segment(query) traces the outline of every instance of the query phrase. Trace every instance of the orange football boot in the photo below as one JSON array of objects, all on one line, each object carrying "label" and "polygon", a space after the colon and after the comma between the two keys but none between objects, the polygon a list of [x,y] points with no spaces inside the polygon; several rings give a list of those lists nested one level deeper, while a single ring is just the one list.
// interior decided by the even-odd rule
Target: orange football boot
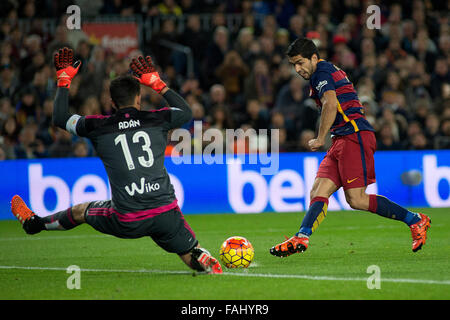
[{"label": "orange football boot", "polygon": [[286,257],[291,255],[295,253],[298,253],[303,252],[308,248],[309,240],[307,237],[302,237],[294,236],[288,239],[286,236],[286,241],[285,241],[280,244],[276,245],[270,249],[270,253],[275,256],[282,257]]},{"label": "orange football boot", "polygon": [[421,220],[418,222],[410,226],[412,236],[413,240],[412,245],[412,252],[416,252],[421,249],[424,244],[425,244],[427,237],[427,230],[430,228],[431,220],[429,217],[421,213],[419,213]]},{"label": "orange football boot", "polygon": [[39,232],[43,229],[43,225],[38,216],[33,212],[27,206],[20,196],[14,195],[11,201],[11,210],[14,215],[19,221],[22,225],[24,230],[29,234],[34,234]]},{"label": "orange football boot", "polygon": [[35,215],[27,206],[20,196],[16,195],[12,197],[11,204],[11,209],[16,218],[23,224],[26,221]]}]

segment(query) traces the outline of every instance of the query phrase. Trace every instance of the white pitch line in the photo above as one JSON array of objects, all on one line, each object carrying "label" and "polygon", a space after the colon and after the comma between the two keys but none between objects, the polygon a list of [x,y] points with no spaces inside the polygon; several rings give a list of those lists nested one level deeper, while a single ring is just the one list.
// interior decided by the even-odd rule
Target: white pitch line
[{"label": "white pitch line", "polygon": [[[312,280],[317,281],[362,281],[366,282],[368,278],[360,277],[345,277],[323,276],[300,275],[292,274],[271,274],[251,273],[243,272],[245,273],[224,272],[223,275],[227,276],[250,277],[271,278]],[[122,273],[132,273],[165,274],[186,274],[188,275],[193,273],[192,271],[158,270],[151,270],[145,269],[137,270],[115,269],[88,269],[79,269],[83,272],[99,272]],[[396,278],[381,278],[380,282],[407,283],[429,284],[450,285],[450,280],[440,280],[418,279]],[[37,267],[15,266],[0,266],[0,269],[9,269],[32,270],[43,270],[62,271],[66,271],[68,268],[54,267]]]},{"label": "white pitch line", "polygon": [[[145,269],[137,270],[115,269],[88,269],[80,268],[80,271],[85,272],[99,272],[122,273],[147,273],[170,274],[192,274],[192,271],[177,271],[151,270]],[[45,270],[56,271],[67,271],[67,268],[57,267],[35,267],[13,266],[1,266],[0,264],[0,269],[9,269],[32,270],[40,270],[47,271]]]},{"label": "white pitch line", "polygon": [[[348,277],[319,276],[303,275],[298,275],[288,274],[284,275],[276,274],[239,273],[230,273],[225,272],[224,274],[234,276],[252,277],[275,278],[289,278],[309,280],[327,281],[362,281],[366,282],[368,278]],[[439,280],[417,279],[405,279],[385,278],[381,278],[380,281],[383,282],[406,283],[434,284],[450,285],[450,280]]]},{"label": "white pitch line", "polygon": [[36,237],[32,236],[18,237],[12,237],[0,238],[0,241],[20,241],[39,240],[47,240],[66,239],[70,239],[91,238],[109,238],[113,236],[107,235],[66,235],[64,236],[54,236]]}]

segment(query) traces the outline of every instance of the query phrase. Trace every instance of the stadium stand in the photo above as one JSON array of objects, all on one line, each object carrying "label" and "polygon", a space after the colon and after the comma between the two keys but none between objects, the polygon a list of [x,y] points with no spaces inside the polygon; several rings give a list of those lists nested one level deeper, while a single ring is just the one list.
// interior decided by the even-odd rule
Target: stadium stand
[{"label": "stadium stand", "polygon": [[[304,36],[314,39],[320,49],[321,58],[331,61],[344,70],[355,85],[368,119],[376,130],[379,150],[450,149],[450,52],[449,3],[445,1],[374,1],[381,9],[381,29],[368,29],[365,23],[368,2],[355,0],[336,1],[332,0],[225,1],[209,0],[138,0],[134,1],[112,0],[66,1],[46,0],[3,0],[0,5],[0,159],[27,159],[51,157],[77,157],[96,156],[88,142],[53,127],[51,119],[55,89],[55,71],[52,64],[52,54],[58,47],[67,46],[73,48],[82,66],[70,89],[71,107],[80,114],[110,114],[115,111],[111,107],[108,82],[118,75],[128,72],[128,62],[139,53],[150,54],[159,66],[164,81],[184,96],[194,111],[194,120],[201,120],[204,128],[280,129],[280,152],[305,151],[305,139],[313,135],[319,117],[313,101],[309,97],[309,84],[295,74],[286,60],[284,53],[289,43],[297,37]],[[118,24],[131,23],[137,27],[137,49],[125,54],[114,52],[83,32],[85,22]],[[82,30],[68,30],[66,9],[73,2],[81,8]],[[146,109],[160,108],[165,102],[150,89],[142,88]],[[192,130],[192,121],[185,127]]]}]

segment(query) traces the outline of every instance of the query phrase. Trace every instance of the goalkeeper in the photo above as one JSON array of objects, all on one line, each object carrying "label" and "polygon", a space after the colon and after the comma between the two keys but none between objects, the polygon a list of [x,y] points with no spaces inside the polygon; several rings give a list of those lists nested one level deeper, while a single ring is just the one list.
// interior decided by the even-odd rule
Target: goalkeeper
[{"label": "goalkeeper", "polygon": [[[54,104],[53,121],[55,125],[73,134],[90,139],[107,172],[111,187],[112,199],[107,201],[95,201],[76,205],[65,210],[43,218],[35,215],[18,195],[14,196],[11,202],[12,211],[28,234],[35,234],[43,230],[69,230],[83,223],[87,223],[100,232],[122,238],[137,238],[149,236],[161,247],[168,252],[175,253],[192,269],[212,273],[223,273],[220,264],[208,251],[200,247],[194,233],[184,218],[178,206],[174,191],[164,164],[164,154],[169,130],[179,127],[191,119],[192,113],[185,100],[172,90],[162,81],[149,56],[131,60],[130,67],[134,75],[124,75],[112,80],[110,86],[111,100],[117,112],[111,116],[83,116],[69,113],[68,95],[71,82],[81,66],[80,60],[73,63],[73,50],[64,48],[54,55],[57,78],[57,90]],[[170,106],[152,111],[141,111],[140,84],[151,88],[163,96]]]}]

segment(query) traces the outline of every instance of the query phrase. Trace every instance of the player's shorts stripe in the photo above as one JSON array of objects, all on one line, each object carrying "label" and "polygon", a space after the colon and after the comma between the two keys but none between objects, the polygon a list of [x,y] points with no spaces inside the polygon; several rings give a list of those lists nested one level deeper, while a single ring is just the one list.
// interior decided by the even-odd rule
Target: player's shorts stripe
[{"label": "player's shorts stripe", "polygon": [[110,208],[92,208],[88,209],[88,214],[91,216],[102,216],[111,217],[112,213],[113,212],[108,209]]},{"label": "player's shorts stripe", "polygon": [[160,214],[168,211],[177,207],[178,205],[176,198],[172,203],[159,207],[147,210],[140,211],[127,213],[120,213],[111,207],[107,208],[90,208],[88,211],[88,215],[97,216],[102,216],[111,217],[112,214],[115,214],[119,221],[124,222],[131,222],[143,220],[154,217]]},{"label": "player's shorts stripe", "polygon": [[361,158],[363,170],[364,180],[365,185],[367,186],[367,172],[365,156],[363,142],[361,137],[360,132],[357,132],[357,135],[360,146]]},{"label": "player's shorts stripe", "polygon": [[178,206],[176,198],[173,202],[167,205],[147,210],[128,213],[124,214],[120,213],[113,209],[112,210],[116,215],[119,220],[123,222],[129,222],[138,221],[153,217],[170,210],[175,208]]},{"label": "player's shorts stripe", "polygon": [[191,234],[194,238],[196,237],[194,232],[190,226],[185,219],[184,216],[181,211],[179,207],[178,206],[174,209],[179,212],[181,216],[181,218],[183,221],[183,223],[185,227]]}]

